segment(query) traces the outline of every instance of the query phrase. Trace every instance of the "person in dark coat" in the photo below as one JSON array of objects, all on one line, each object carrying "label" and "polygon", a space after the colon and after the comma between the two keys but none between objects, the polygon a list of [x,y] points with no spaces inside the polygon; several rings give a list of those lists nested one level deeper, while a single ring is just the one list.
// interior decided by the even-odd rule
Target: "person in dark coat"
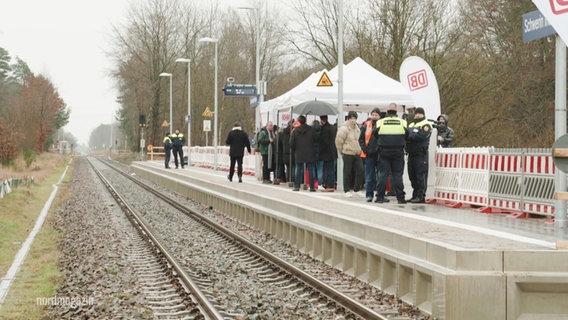
[{"label": "person in dark coat", "polygon": [[274,163],[276,151],[275,148],[275,137],[274,126],[272,121],[268,121],[265,127],[261,128],[257,140],[259,140],[254,142],[259,145],[258,146],[259,151],[262,157],[262,176],[264,184],[272,184],[272,180],[270,178],[270,172],[274,170]]},{"label": "person in dark coat", "polygon": [[230,146],[230,150],[229,152],[230,158],[230,162],[229,173],[227,177],[231,182],[234,174],[235,161],[237,165],[238,182],[242,184],[243,165],[244,149],[246,148],[249,154],[251,153],[251,147],[249,139],[247,133],[243,131],[239,122],[235,122],[232,129],[229,133],[226,140],[226,144]]},{"label": "person in dark coat", "polygon": [[317,140],[315,130],[310,126],[306,124],[306,116],[299,116],[297,121],[301,124],[292,131],[290,143],[292,153],[294,153],[296,162],[294,187],[293,191],[299,191],[300,185],[304,176],[304,166],[305,164],[309,172],[309,184],[311,192],[315,192],[314,178],[315,176],[315,165],[316,157],[314,149],[314,144]]},{"label": "person in dark coat", "polygon": [[278,142],[279,155],[281,155],[281,160],[283,167],[279,178],[286,182],[292,182],[294,179],[294,173],[295,163],[294,156],[291,152],[290,145],[290,141],[292,126],[295,120],[290,120],[287,124],[287,126],[280,131],[278,135]]},{"label": "person in dark coat", "polygon": [[321,128],[319,139],[320,149],[319,156],[319,160],[323,162],[323,174],[322,181],[319,181],[326,191],[333,192],[335,188],[336,170],[336,161],[338,157],[337,150],[335,144],[336,133],[337,131],[335,126],[329,124],[327,115],[320,116]]}]

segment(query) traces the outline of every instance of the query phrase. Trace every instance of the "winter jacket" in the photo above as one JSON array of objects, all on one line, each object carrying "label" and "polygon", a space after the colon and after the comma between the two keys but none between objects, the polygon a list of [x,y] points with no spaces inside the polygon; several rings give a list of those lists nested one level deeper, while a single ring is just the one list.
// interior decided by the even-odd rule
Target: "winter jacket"
[{"label": "winter jacket", "polygon": [[331,161],[337,159],[337,150],[335,144],[336,132],[336,128],[328,123],[321,126],[321,130],[319,140],[320,145],[319,160],[324,161]]},{"label": "winter jacket", "polygon": [[344,125],[339,128],[335,141],[336,146],[338,154],[353,155],[360,155],[361,149],[358,141],[360,133],[360,130],[357,124],[352,125],[348,120]]},{"label": "winter jacket", "polygon": [[437,145],[443,147],[449,147],[453,142],[455,138],[455,135],[453,130],[449,125],[448,119],[448,115],[444,114],[442,114],[436,119],[439,120],[442,116],[446,121],[445,125],[440,125],[439,123],[436,127],[438,134],[437,132],[438,137],[442,136],[443,140],[441,141],[437,140]]},{"label": "winter jacket", "polygon": [[[369,155],[373,156],[377,156],[379,147],[378,144],[377,136],[373,134],[376,129],[376,124],[378,120],[369,120],[364,123],[361,129],[360,135],[358,141],[362,151],[368,156]],[[371,129],[370,138],[368,143],[366,146],[366,134],[369,124]]]},{"label": "winter jacket", "polygon": [[243,157],[245,147],[250,155],[251,152],[251,147],[249,139],[248,134],[242,131],[241,127],[234,127],[229,133],[226,140],[226,145],[230,145],[229,157]]},{"label": "winter jacket", "polygon": [[[273,151],[274,152],[275,152],[274,148],[275,148],[274,142],[270,143],[270,134],[266,128],[267,127],[262,127],[258,135],[258,141],[255,141],[256,144],[258,144],[261,155],[268,155],[269,151],[269,146],[272,145]],[[272,136],[273,142],[275,137],[273,132]]]},{"label": "winter jacket", "polygon": [[317,137],[314,129],[310,126],[306,124],[302,124],[293,131],[291,135],[290,144],[292,153],[294,153],[296,163],[312,163],[316,161],[316,157],[314,149],[314,145],[317,141]]},{"label": "winter jacket", "polygon": [[[291,153],[290,143],[291,135],[291,126],[287,126],[279,133],[278,146],[278,151],[279,153],[282,157],[282,162],[285,163],[295,163],[294,161],[294,157],[293,153]],[[292,156],[292,159],[290,159],[290,156]]]}]

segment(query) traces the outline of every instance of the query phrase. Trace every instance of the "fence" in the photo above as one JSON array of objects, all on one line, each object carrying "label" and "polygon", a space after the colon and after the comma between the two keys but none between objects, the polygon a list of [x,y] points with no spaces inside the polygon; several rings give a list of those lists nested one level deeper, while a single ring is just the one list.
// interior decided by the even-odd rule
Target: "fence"
[{"label": "fence", "polygon": [[[198,167],[208,168],[212,168],[214,163],[215,151],[214,147],[206,147],[194,146],[189,149],[189,154],[187,146],[183,148],[184,153],[184,157],[191,156],[191,164]],[[231,147],[225,146],[219,146],[217,155],[218,159],[217,164],[218,170],[227,171],[229,170],[230,160],[229,151]],[[250,175],[255,175],[255,153],[252,149],[250,155],[245,152],[245,156],[243,158],[243,174]],[[165,155],[163,147],[152,147],[149,152],[150,160],[163,160]],[[173,156],[171,160],[173,162]]]},{"label": "fence", "polygon": [[436,155],[436,182],[434,196],[434,200],[449,202],[456,205],[467,204],[481,207],[480,211],[489,213],[506,211],[550,216],[554,214],[555,169],[550,149],[506,149],[484,148],[438,148]]},{"label": "fence", "polygon": [[4,198],[6,195],[10,193],[13,189],[17,188],[22,185],[29,187],[35,182],[35,178],[33,177],[27,177],[20,179],[16,178],[12,178],[3,180],[0,180],[0,199]]},{"label": "fence", "polygon": [[[551,154],[551,149],[499,149],[491,147],[480,147],[476,148],[436,148],[435,165],[430,167],[430,174],[435,173],[434,196],[432,200],[454,206],[470,205],[479,207],[479,211],[488,213],[495,212],[510,212],[518,214],[526,213],[549,216],[554,215],[555,168]],[[212,169],[214,161],[214,147],[198,147],[190,147],[192,165]],[[229,147],[221,145],[218,149],[218,170],[227,171],[230,163]],[[245,153],[243,164],[244,174],[254,175],[255,169],[255,156],[254,151],[250,155]],[[156,155],[163,159],[163,148],[158,147],[151,159]],[[187,146],[183,152],[187,156]]]}]

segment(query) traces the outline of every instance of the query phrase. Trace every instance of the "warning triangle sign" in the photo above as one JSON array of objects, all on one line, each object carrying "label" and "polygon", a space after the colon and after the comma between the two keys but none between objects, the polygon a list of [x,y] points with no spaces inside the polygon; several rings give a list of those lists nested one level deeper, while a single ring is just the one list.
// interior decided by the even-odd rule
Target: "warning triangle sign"
[{"label": "warning triangle sign", "polygon": [[317,84],[318,87],[328,87],[333,86],[333,85],[326,72],[324,71]]}]

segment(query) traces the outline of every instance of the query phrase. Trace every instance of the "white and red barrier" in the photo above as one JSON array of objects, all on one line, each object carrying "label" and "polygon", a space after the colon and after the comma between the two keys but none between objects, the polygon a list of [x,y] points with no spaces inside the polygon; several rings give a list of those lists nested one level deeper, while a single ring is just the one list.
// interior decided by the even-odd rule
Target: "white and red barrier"
[{"label": "white and red barrier", "polygon": [[[519,214],[532,214],[552,216],[554,214],[555,168],[551,155],[550,149],[497,149],[489,147],[479,148],[437,148],[435,155],[435,177],[434,196],[431,200],[455,206],[468,205],[480,207],[480,211],[488,213],[493,212],[513,212]],[[199,167],[212,168],[214,161],[214,147],[191,147],[190,155],[192,165]],[[227,171],[230,163],[229,146],[218,147],[218,170]],[[243,164],[244,174],[255,175],[255,155],[253,150],[252,154],[245,153]]]},{"label": "white and red barrier", "polygon": [[488,213],[493,212],[513,212],[517,214],[523,214],[554,215],[554,180],[555,168],[549,149],[505,149],[483,148],[438,148],[436,156],[436,182],[434,200],[444,202],[451,202],[456,206],[467,204],[482,207],[480,211]]},{"label": "white and red barrier", "polygon": [[[191,164],[197,167],[208,168],[213,168],[214,163],[215,151],[214,147],[203,147],[195,146],[190,148]],[[230,164],[230,157],[229,155],[230,147],[226,146],[218,147],[218,155],[217,162],[218,170],[224,171],[228,171]],[[245,150],[245,155],[243,158],[243,174],[248,175],[254,175],[255,171],[255,154],[252,149],[249,155]]]}]

